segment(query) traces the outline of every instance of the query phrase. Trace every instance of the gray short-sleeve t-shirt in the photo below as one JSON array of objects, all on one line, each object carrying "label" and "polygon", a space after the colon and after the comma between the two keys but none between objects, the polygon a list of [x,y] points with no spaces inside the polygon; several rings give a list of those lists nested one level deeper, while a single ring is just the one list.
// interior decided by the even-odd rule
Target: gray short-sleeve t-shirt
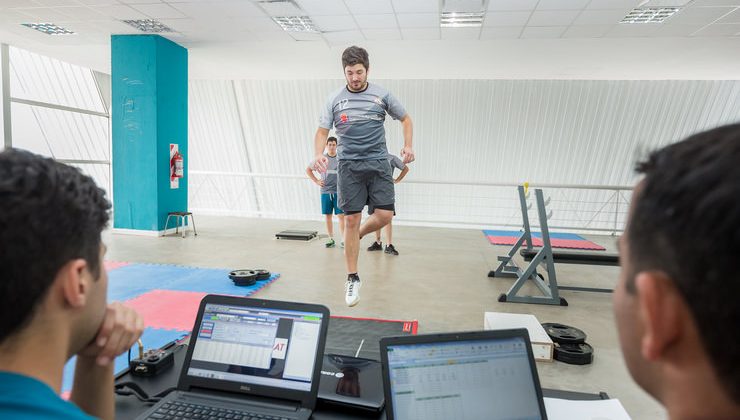
[{"label": "gray short-sleeve t-shirt", "polygon": [[387,152],[384,125],[386,113],[397,120],[402,118],[406,115],[406,111],[399,101],[384,88],[373,83],[368,83],[366,89],[360,92],[350,92],[346,86],[330,95],[320,117],[319,126],[326,129],[334,129],[339,139],[338,150],[338,160],[374,160],[387,158]]},{"label": "gray short-sleeve t-shirt", "polygon": [[328,160],[327,171],[320,173],[321,177],[320,179],[324,181],[324,185],[321,189],[321,193],[336,194],[337,192],[337,169],[338,163],[336,155],[332,157],[325,153],[324,156],[326,156]]}]

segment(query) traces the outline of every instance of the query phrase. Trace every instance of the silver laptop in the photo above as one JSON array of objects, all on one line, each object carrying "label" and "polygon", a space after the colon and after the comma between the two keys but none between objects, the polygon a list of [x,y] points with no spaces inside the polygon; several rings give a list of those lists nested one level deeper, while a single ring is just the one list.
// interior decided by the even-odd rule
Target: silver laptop
[{"label": "silver laptop", "polygon": [[139,418],[166,419],[256,418],[265,419],[309,419],[316,403],[321,365],[329,321],[329,311],[325,306],[216,295],[207,295],[201,302],[176,390],[156,404]]},{"label": "silver laptop", "polygon": [[469,420],[522,419],[532,420],[547,419],[540,386],[528,334],[526,329],[514,329],[459,333],[422,335],[384,338],[380,341],[381,358],[386,404],[386,416],[388,420],[400,420],[421,419],[429,420],[444,419]]}]

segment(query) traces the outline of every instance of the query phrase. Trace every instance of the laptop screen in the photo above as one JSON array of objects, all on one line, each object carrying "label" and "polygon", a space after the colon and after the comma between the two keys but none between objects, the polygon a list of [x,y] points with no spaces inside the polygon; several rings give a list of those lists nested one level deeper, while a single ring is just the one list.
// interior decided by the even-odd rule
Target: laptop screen
[{"label": "laptop screen", "polygon": [[201,323],[196,332],[197,337],[187,372],[188,376],[221,380],[245,384],[261,385],[293,390],[306,391],[310,390],[321,330],[322,313],[307,312],[259,307],[250,307],[208,303],[205,307]]},{"label": "laptop screen", "polygon": [[393,416],[395,420],[418,419],[540,419],[540,405],[528,355],[526,340],[522,337],[502,337],[502,338],[395,345],[387,345],[387,355]]}]

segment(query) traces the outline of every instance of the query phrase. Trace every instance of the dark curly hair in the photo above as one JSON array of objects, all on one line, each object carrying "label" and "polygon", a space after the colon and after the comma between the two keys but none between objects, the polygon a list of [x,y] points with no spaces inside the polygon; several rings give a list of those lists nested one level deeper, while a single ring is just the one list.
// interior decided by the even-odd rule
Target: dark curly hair
[{"label": "dark curly hair", "polygon": [[92,274],[98,279],[102,268],[99,263],[101,232],[108,222],[110,205],[104,191],[78,169],[32,153],[16,149],[8,149],[0,153],[0,260],[0,343],[21,330],[32,320],[36,309],[46,294],[60,268],[72,259],[84,258]]},{"label": "dark curly hair", "polygon": [[[717,374],[731,398],[740,404],[740,365],[736,362],[740,351],[740,341],[727,336],[740,325],[740,276],[738,272],[737,260],[740,247],[740,123],[717,128],[691,136],[685,140],[656,151],[644,162],[638,164],[637,171],[645,174],[642,190],[636,198],[627,233],[629,256],[633,263],[629,279],[640,271],[659,270],[668,274],[683,297],[695,320],[706,351]],[[635,293],[634,280],[626,284],[629,291]]]},{"label": "dark curly hair", "polygon": [[344,68],[358,64],[362,64],[366,70],[369,69],[369,57],[367,51],[363,48],[356,46],[352,46],[345,49],[342,55],[342,64]]}]

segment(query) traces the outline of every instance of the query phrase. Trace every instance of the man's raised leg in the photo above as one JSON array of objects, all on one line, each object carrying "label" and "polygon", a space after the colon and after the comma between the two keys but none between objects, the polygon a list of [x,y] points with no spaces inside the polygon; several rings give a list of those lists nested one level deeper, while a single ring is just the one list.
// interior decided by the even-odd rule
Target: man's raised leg
[{"label": "man's raised leg", "polygon": [[367,234],[382,228],[384,226],[391,222],[393,215],[393,210],[388,210],[380,209],[376,208],[373,213],[359,229],[359,238],[363,237]]}]

